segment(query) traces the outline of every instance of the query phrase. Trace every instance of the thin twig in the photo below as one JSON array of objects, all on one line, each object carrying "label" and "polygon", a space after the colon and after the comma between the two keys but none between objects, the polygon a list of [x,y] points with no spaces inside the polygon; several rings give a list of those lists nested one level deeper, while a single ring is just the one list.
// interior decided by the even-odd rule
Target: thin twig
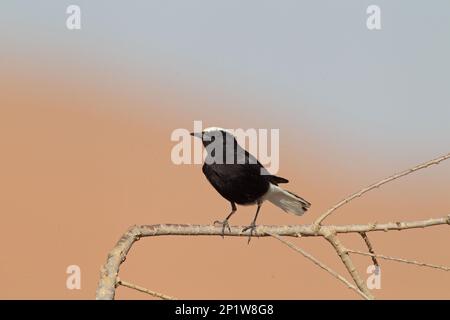
[{"label": "thin twig", "polygon": [[450,158],[450,152],[448,154],[426,162],[404,171],[393,175],[387,178],[381,180],[364,188],[357,192],[347,197],[332,207],[319,217],[314,223],[317,229],[325,219],[332,213],[337,209],[341,207],[349,202],[354,199],[366,193],[387,183],[402,177],[408,175],[413,172],[426,168],[432,165],[438,164],[441,162]]},{"label": "thin twig", "polygon": [[371,257],[372,259],[373,264],[378,268],[379,268],[379,264],[376,258],[376,256],[371,243],[366,233],[365,232],[361,232],[359,233],[365,242],[367,247],[369,251],[372,255]]},{"label": "thin twig", "polygon": [[426,263],[406,259],[387,256],[379,254],[368,253],[360,251],[350,249],[346,249],[347,252],[350,253],[362,255],[367,256],[376,257],[387,260],[405,263],[407,264],[411,264],[419,266],[428,267],[445,271],[450,271],[450,267],[443,266]]},{"label": "thin twig", "polygon": [[332,275],[332,276],[341,281],[351,289],[355,291],[363,297],[364,299],[369,300],[370,298],[364,293],[342,276],[332,269],[321,262],[313,256],[302,249],[287,241],[275,234],[268,233],[268,234],[286,245],[292,249],[303,255],[305,257],[310,260],[315,264]]},{"label": "thin twig", "polygon": [[133,289],[150,295],[164,300],[177,300],[176,298],[160,293],[156,292],[140,286],[124,281],[119,278],[117,278],[117,285],[119,285]]}]

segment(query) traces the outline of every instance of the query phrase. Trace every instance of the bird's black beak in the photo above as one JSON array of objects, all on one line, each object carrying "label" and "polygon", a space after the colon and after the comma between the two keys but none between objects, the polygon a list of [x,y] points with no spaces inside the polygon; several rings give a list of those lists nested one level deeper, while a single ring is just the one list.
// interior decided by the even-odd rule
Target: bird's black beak
[{"label": "bird's black beak", "polygon": [[194,132],[190,133],[190,135],[201,139],[202,137],[202,132]]}]

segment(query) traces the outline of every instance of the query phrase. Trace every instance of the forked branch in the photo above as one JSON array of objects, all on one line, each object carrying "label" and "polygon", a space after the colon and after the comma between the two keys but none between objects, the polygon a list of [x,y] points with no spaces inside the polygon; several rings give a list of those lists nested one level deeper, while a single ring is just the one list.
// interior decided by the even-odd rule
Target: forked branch
[{"label": "forked branch", "polygon": [[[379,266],[376,258],[390,260],[449,271],[450,267],[441,266],[398,258],[389,257],[375,253],[366,233],[381,231],[386,232],[394,230],[398,231],[419,228],[427,228],[442,225],[450,225],[450,215],[431,219],[412,221],[401,221],[382,223],[355,224],[345,225],[322,225],[323,221],[337,209],[368,192],[385,184],[414,172],[439,163],[450,158],[450,153],[443,156],[424,163],[384,179],[358,191],[336,204],[319,217],[312,225],[290,225],[276,226],[262,225],[257,227],[253,235],[259,237],[272,237],[282,242],[314,263],[329,273],[366,299],[374,298],[364,282],[359,275],[348,253],[364,255],[371,257],[375,265]],[[118,277],[120,265],[124,262],[129,251],[134,243],[142,237],[165,236],[222,236],[222,228],[211,225],[163,224],[133,226],[120,238],[116,245],[109,253],[105,265],[101,268],[99,281],[96,293],[96,299],[114,299],[116,286],[121,285],[164,299],[170,299],[170,297],[142,287],[122,281]],[[283,236],[298,237],[322,237],[330,243],[340,258],[355,283],[354,286],[343,277],[308,253],[282,238]],[[345,233],[356,233],[360,234],[368,247],[369,253],[346,249],[337,236]],[[250,231],[242,232],[244,226],[232,226],[225,236],[248,237]]]},{"label": "forked branch", "polygon": [[[162,224],[152,225],[133,226],[120,238],[116,245],[109,253],[105,264],[101,269],[99,282],[96,295],[97,299],[113,299],[115,294],[115,289],[117,285],[117,278],[120,266],[125,260],[127,254],[134,243],[136,241],[143,237],[166,236],[222,236],[222,228],[211,225]],[[439,218],[405,222],[397,222],[351,225],[334,225],[322,226],[317,232],[313,224],[307,225],[292,225],[278,226],[260,225],[256,229],[253,235],[259,237],[280,236],[300,237],[298,236],[315,237],[328,237],[328,241],[336,248],[335,238],[337,234],[348,233],[373,232],[381,231],[386,232],[393,230],[406,230],[418,228],[425,228],[442,225],[450,225],[450,214],[446,216]],[[243,226],[232,226],[230,232],[226,232],[224,236],[241,237],[248,237],[250,231],[242,232]],[[347,269],[352,269],[348,262],[349,258],[344,255]],[[329,232],[333,234],[331,242]],[[342,252],[338,253],[342,258]]]}]

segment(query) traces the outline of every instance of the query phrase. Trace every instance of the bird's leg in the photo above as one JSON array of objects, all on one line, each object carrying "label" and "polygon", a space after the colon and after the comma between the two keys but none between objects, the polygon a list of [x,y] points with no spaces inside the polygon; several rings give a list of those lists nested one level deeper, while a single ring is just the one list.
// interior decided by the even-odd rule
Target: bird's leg
[{"label": "bird's leg", "polygon": [[218,224],[222,225],[222,237],[223,239],[224,235],[225,228],[228,228],[229,232],[231,232],[231,229],[229,225],[228,221],[233,214],[237,211],[237,208],[234,202],[230,202],[231,204],[232,211],[231,212],[223,221],[217,221],[219,220],[214,221],[214,224]]},{"label": "bird's leg", "polygon": [[252,237],[254,232],[256,228],[256,220],[258,216],[262,203],[258,202],[257,206],[258,205],[256,213],[254,218],[251,224],[243,229],[242,232],[244,232],[250,229],[250,235],[249,233],[248,243],[250,242],[251,238]]}]

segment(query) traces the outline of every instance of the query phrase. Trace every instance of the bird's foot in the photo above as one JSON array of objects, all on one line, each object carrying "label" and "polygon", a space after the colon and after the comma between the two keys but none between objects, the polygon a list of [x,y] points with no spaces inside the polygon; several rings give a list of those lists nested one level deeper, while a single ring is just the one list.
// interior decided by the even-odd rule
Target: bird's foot
[{"label": "bird's foot", "polygon": [[250,233],[248,239],[248,244],[249,244],[252,237],[256,230],[256,226],[255,222],[253,222],[248,226],[243,228],[242,231],[243,232],[248,231],[246,230],[250,230]]},{"label": "bird's foot", "polygon": [[214,225],[218,224],[222,226],[222,238],[224,238],[225,228],[227,228],[230,233],[231,231],[231,229],[228,222],[228,219],[226,219],[222,221],[215,220],[217,221],[214,221]]}]

